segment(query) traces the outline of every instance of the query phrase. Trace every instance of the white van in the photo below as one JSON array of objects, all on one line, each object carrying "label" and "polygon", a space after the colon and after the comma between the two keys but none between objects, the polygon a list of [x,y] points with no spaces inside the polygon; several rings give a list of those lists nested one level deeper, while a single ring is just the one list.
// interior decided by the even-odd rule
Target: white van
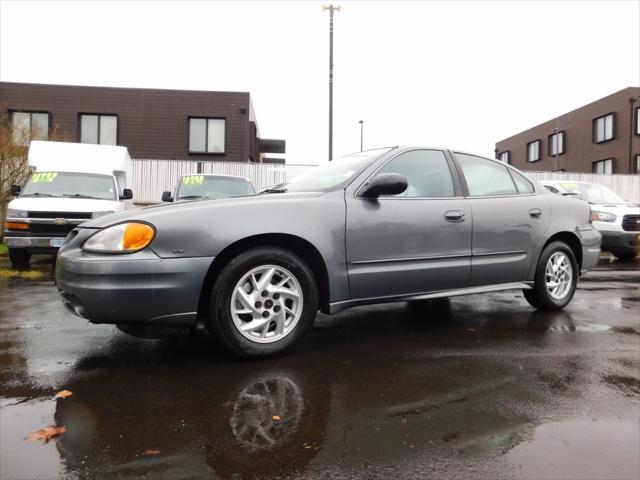
[{"label": "white van", "polygon": [[12,194],[17,197],[9,203],[4,234],[4,241],[9,249],[10,260],[14,266],[27,266],[32,253],[55,253],[67,235],[76,225],[96,217],[124,210],[127,206],[124,200],[131,200],[133,195],[127,184],[131,179],[131,159],[126,147],[43,141],[32,141],[29,148],[28,161],[32,174],[23,187],[12,185]]}]

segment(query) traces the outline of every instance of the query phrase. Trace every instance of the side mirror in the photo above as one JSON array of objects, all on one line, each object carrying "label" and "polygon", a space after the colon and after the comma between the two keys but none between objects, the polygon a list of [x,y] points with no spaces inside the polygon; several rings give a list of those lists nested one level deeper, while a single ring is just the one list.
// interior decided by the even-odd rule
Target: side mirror
[{"label": "side mirror", "polygon": [[383,195],[396,195],[402,193],[407,189],[408,185],[406,177],[400,174],[394,173],[384,173],[379,175],[378,175],[367,185],[361,193],[360,196],[368,198],[376,198]]},{"label": "side mirror", "polygon": [[165,202],[173,202],[174,200],[174,198],[172,196],[170,191],[164,191],[162,194],[162,201]]},{"label": "side mirror", "polygon": [[21,191],[21,187],[18,185],[11,185],[10,192],[12,196],[17,196],[19,195]]},{"label": "side mirror", "polygon": [[122,194],[120,197],[121,200],[129,200],[133,199],[133,193],[131,189],[125,189],[127,188],[123,189]]}]

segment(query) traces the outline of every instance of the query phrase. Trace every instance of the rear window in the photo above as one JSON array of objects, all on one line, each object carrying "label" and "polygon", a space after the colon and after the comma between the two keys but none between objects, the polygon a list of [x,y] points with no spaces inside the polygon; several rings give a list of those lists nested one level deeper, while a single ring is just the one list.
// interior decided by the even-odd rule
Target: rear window
[{"label": "rear window", "polygon": [[466,154],[456,153],[456,157],[462,169],[471,196],[485,196],[512,195],[518,193],[514,182],[506,167],[495,162],[484,158]]},{"label": "rear window", "polygon": [[509,174],[510,173],[516,185],[517,189],[520,194],[530,194],[534,192],[534,187],[532,183],[528,179],[518,172],[514,170],[509,170]]}]

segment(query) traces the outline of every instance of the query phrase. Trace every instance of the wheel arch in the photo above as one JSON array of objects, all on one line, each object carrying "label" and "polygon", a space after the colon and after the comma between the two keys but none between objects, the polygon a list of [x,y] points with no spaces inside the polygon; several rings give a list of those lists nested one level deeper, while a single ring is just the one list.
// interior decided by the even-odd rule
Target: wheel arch
[{"label": "wheel arch", "polygon": [[199,297],[198,310],[199,319],[207,318],[209,311],[209,296],[215,280],[229,260],[241,253],[255,247],[279,247],[290,251],[298,255],[307,263],[313,274],[317,284],[320,303],[320,310],[326,313],[329,309],[330,288],[327,269],[323,257],[315,246],[303,238],[292,234],[270,233],[255,235],[238,240],[224,248],[214,259],[205,276]]},{"label": "wheel arch", "polygon": [[583,254],[582,247],[582,243],[579,237],[575,233],[567,231],[561,231],[550,236],[545,242],[539,252],[538,259],[546,247],[551,243],[555,241],[560,241],[568,245],[575,257],[578,264],[578,273],[582,270]]}]

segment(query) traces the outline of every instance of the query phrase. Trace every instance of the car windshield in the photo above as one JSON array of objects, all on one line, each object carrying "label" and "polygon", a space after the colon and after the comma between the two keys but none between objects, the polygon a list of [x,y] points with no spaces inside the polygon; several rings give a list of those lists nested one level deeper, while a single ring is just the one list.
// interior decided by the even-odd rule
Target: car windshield
[{"label": "car windshield", "polygon": [[603,186],[598,184],[586,184],[565,182],[558,185],[570,193],[576,193],[578,198],[579,198],[593,204],[615,204],[613,205],[627,204],[628,202],[614,192]]},{"label": "car windshield", "polygon": [[56,197],[85,198],[105,200],[117,200],[116,190],[114,178],[108,175],[68,172],[34,172],[22,190],[21,197],[29,196],[36,197]]},{"label": "car windshield", "polygon": [[278,188],[288,192],[321,191],[330,189],[349,179],[370,161],[374,158],[388,152],[391,148],[383,148],[359,152],[336,159],[324,165],[310,169],[310,170],[279,186]]},{"label": "car windshield", "polygon": [[200,198],[219,198],[243,196],[254,195],[255,191],[251,183],[246,179],[231,177],[199,175],[188,175],[182,177],[176,195],[177,199]]}]

